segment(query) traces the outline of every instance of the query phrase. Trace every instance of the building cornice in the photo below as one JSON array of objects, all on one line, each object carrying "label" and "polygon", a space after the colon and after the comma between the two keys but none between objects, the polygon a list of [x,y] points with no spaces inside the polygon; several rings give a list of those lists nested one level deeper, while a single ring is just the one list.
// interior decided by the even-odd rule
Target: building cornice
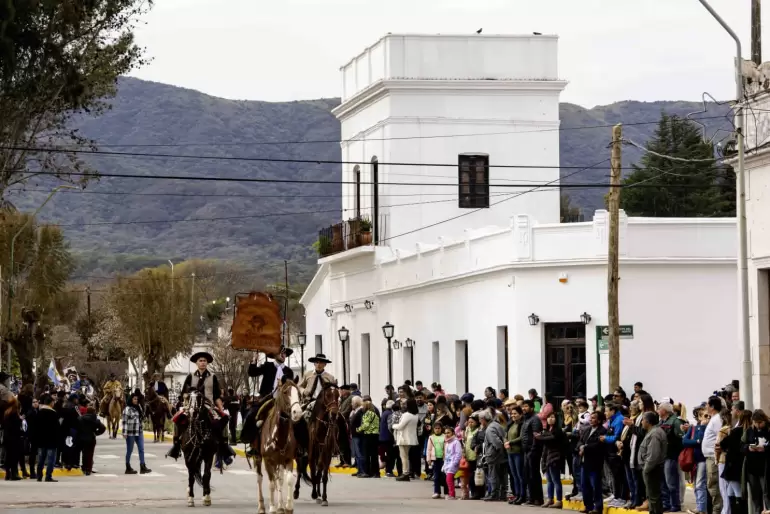
[{"label": "building cornice", "polygon": [[432,79],[411,79],[407,77],[400,78],[381,79],[357,92],[331,111],[340,120],[348,117],[365,107],[394,92],[408,92],[412,94],[443,94],[450,90],[455,94],[461,93],[474,94],[481,92],[488,94],[500,94],[504,95],[542,93],[559,94],[566,86],[568,82],[563,80],[492,80]]}]

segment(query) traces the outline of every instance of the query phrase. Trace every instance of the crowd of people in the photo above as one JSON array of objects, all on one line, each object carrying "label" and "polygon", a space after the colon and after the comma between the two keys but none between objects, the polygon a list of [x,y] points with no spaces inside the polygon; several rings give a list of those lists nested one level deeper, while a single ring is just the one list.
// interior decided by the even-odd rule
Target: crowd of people
[{"label": "crowd of people", "polygon": [[[655,513],[682,512],[686,482],[691,482],[695,495],[695,513],[745,514],[749,492],[756,513],[770,509],[767,445],[770,440],[768,418],[762,410],[745,411],[736,382],[709,396],[693,410],[690,420],[685,406],[667,397],[657,400],[643,390],[643,383],[636,383],[630,396],[621,387],[605,398],[578,397],[557,402],[547,393],[541,398],[533,388],[525,397],[487,387],[481,399],[468,392],[460,396],[445,393],[440,384],[433,383],[430,389],[408,381],[396,390],[388,385],[383,401],[376,406],[371,397],[360,393],[356,384],[341,386],[341,413],[348,419],[352,438],[350,448],[342,447],[342,465],[356,465],[354,476],[361,478],[378,478],[382,475],[404,482],[421,478],[433,481],[433,498],[497,501],[547,508],[562,508],[564,500],[583,501],[585,513],[601,513],[605,505]],[[562,477],[573,477],[569,493],[564,493]],[[544,496],[543,477],[547,484]]]}]

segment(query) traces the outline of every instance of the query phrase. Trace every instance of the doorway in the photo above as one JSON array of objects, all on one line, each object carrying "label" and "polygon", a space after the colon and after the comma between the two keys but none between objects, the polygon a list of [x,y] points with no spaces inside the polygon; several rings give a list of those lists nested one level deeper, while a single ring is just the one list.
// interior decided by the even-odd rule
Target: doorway
[{"label": "doorway", "polygon": [[460,341],[456,341],[456,354],[455,358],[456,366],[456,385],[457,394],[461,395],[468,392],[469,382],[468,344],[468,340],[464,340]]},{"label": "doorway", "polygon": [[586,394],[586,360],[585,325],[581,323],[566,323],[562,324],[547,324],[545,328],[545,355],[546,387],[545,391],[551,393],[556,405],[560,404],[562,400]]},{"label": "doorway", "polygon": [[371,378],[370,371],[371,373],[370,346],[370,334],[362,334],[361,339],[361,371],[359,387],[364,394],[371,394],[370,384]]}]

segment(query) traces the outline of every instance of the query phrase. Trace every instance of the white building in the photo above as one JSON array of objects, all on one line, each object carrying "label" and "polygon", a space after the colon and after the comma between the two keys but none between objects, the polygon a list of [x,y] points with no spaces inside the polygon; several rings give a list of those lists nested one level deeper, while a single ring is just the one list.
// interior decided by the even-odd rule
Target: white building
[{"label": "white building", "polygon": [[[319,234],[332,239],[304,296],[309,353],[324,352],[335,362],[328,368],[340,381],[354,382],[377,398],[390,380],[397,384],[409,379],[440,382],[447,391],[481,393],[486,385],[524,393],[531,387],[563,397],[597,392],[597,328],[607,324],[607,212],[598,210],[592,222],[559,224],[559,189],[527,192],[503,184],[559,181],[559,94],[566,84],[557,74],[557,38],[553,36],[492,36],[388,35],[343,66],[343,102],[335,111],[342,124],[342,160],[369,163],[343,167],[343,223]],[[735,338],[737,285],[735,267],[735,219],[631,219],[621,215],[620,323],[632,326],[633,338],[621,342],[621,381],[628,391],[638,379],[654,396],[671,396],[690,405],[740,375],[740,353],[719,352],[719,345]],[[393,350],[391,372],[382,327],[387,321],[394,325],[396,341],[415,340],[414,348]],[[377,221],[371,246],[357,236],[359,215]],[[601,360],[602,394],[607,394],[607,356]],[[448,167],[387,165],[411,162],[452,164]],[[337,331],[344,326],[351,333],[343,351]],[[502,168],[494,165],[534,166],[530,168]],[[580,321],[583,312],[591,317],[587,325]]]}]

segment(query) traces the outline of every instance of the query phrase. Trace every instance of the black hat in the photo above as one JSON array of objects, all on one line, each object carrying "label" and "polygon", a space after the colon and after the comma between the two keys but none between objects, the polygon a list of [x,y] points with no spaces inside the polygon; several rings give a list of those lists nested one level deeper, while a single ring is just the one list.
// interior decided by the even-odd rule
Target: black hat
[{"label": "black hat", "polygon": [[313,363],[324,363],[328,364],[332,362],[326,358],[325,354],[321,353],[319,353],[314,357],[308,358],[308,362]]},{"label": "black hat", "polygon": [[190,361],[194,363],[196,363],[201,357],[206,358],[206,359],[209,364],[213,362],[213,357],[210,353],[203,351],[195,353],[191,356]]},{"label": "black hat", "polygon": [[109,374],[109,378],[115,378],[115,376],[116,376],[114,372],[110,372]]},{"label": "black hat", "polygon": [[293,349],[283,346],[281,346],[281,349],[279,353],[284,353],[286,356],[287,357],[291,356],[293,353]]},{"label": "black hat", "polygon": [[351,390],[351,385],[345,384],[341,386],[338,388],[341,390]]},{"label": "black hat", "polygon": [[5,382],[9,377],[10,379],[10,375],[3,371],[0,371],[0,383]]}]

